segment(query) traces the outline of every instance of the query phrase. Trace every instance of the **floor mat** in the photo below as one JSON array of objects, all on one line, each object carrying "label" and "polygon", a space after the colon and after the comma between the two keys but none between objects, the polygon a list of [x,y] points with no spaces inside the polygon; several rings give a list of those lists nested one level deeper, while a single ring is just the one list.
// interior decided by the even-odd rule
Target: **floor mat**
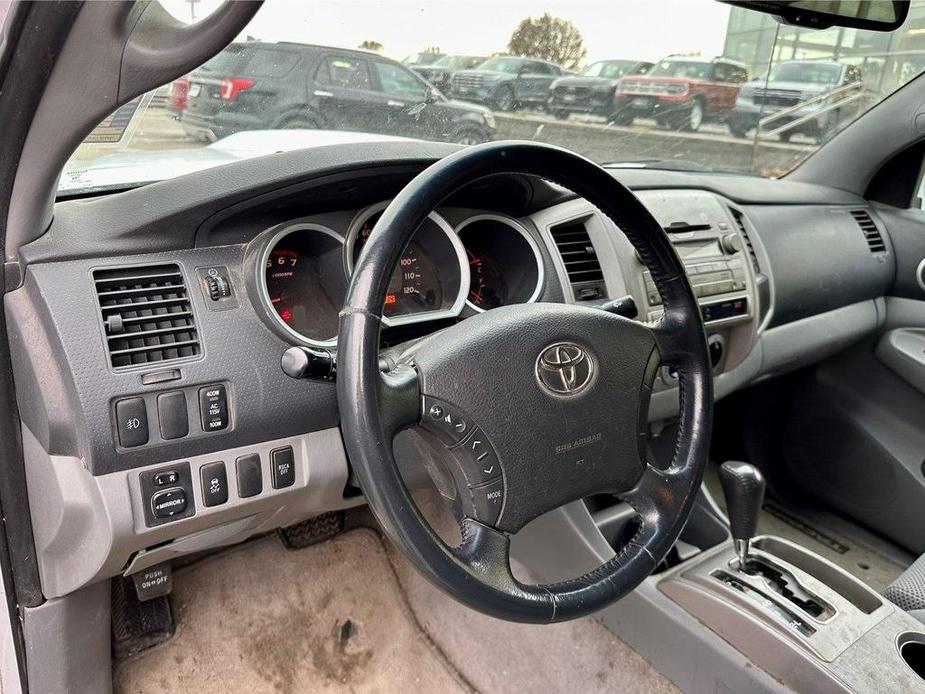
[{"label": "floor mat", "polygon": [[549,627],[513,625],[477,615],[428,585],[394,551],[391,562],[378,535],[367,529],[353,530],[319,545],[296,551],[286,550],[277,536],[269,536],[240,546],[176,572],[173,597],[178,631],[171,641],[117,665],[115,673],[116,692],[245,692],[249,694],[303,692],[391,692],[405,690],[451,694],[466,692],[676,691],[672,685],[593,619]]},{"label": "floor mat", "polygon": [[[774,535],[791,541],[813,551],[839,566],[880,593],[905,570],[912,558],[885,541],[839,517],[818,508],[794,508],[780,500],[766,500],[758,522],[758,534]],[[705,481],[710,494],[725,512],[725,503],[717,471],[719,466],[711,464],[707,469]]]}]

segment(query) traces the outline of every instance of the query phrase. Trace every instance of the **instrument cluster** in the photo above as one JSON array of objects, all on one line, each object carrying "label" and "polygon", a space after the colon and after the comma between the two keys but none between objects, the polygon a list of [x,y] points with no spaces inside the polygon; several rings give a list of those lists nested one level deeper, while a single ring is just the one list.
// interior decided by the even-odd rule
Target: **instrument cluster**
[{"label": "instrument cluster", "polygon": [[[387,327],[445,319],[457,319],[505,305],[537,301],[544,285],[544,265],[538,244],[528,230],[517,220],[498,214],[480,214],[466,218],[454,227],[436,210],[419,228],[404,251],[390,281],[383,309],[383,323]],[[358,211],[341,232],[315,219],[294,220],[272,227],[253,240],[249,254],[256,259],[253,284],[268,323],[287,337],[306,344],[328,347],[336,344],[339,312],[343,304],[350,277],[388,202],[382,202]]]}]

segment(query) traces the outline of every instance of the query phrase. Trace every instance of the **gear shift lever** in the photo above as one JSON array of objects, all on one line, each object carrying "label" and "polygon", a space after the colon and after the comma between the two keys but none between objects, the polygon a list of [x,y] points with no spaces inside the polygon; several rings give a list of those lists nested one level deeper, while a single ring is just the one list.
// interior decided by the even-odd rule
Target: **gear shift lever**
[{"label": "gear shift lever", "polygon": [[731,533],[741,569],[745,569],[750,540],[756,533],[759,513],[763,500],[765,488],[765,480],[757,468],[747,462],[727,461],[720,466],[719,475],[726,501]]}]

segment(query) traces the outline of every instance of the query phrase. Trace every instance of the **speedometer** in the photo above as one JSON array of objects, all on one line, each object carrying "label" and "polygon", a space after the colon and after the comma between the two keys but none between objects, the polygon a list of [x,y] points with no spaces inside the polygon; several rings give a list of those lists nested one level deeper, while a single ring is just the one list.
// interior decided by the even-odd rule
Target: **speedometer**
[{"label": "speedometer", "polygon": [[[432,212],[416,231],[403,252],[389,282],[382,313],[384,323],[389,326],[458,316],[464,306],[470,280],[469,267],[462,244],[448,223],[437,212]],[[348,232],[345,244],[345,263],[347,274],[351,275],[369,238],[374,234],[387,203],[383,202],[362,210],[354,219]]]},{"label": "speedometer", "polygon": [[[412,240],[404,251],[390,281],[384,307],[384,315],[391,317],[423,311],[432,311],[440,307],[443,301],[443,289],[433,262],[424,252],[416,240]],[[352,248],[352,260],[354,265],[383,212],[379,211],[368,217],[358,229]]]}]

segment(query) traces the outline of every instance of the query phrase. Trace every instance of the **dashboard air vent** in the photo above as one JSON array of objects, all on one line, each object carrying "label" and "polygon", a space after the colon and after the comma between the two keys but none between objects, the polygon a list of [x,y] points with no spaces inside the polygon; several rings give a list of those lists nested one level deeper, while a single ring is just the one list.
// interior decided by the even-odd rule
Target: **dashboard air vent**
[{"label": "dashboard air vent", "polygon": [[868,212],[864,209],[850,210],[851,215],[855,220],[863,233],[871,253],[882,253],[886,251],[886,245],[876,225]]},{"label": "dashboard air vent", "polygon": [[584,301],[607,298],[602,269],[585,225],[585,220],[577,220],[550,227],[550,233],[561,257],[569,280],[572,286],[576,300]]},{"label": "dashboard air vent", "polygon": [[139,266],[101,269],[94,271],[93,278],[104,327],[112,367],[123,368],[152,363],[159,363],[194,357],[200,354],[201,349],[191,304],[180,268],[174,263],[152,266]]},{"label": "dashboard air vent", "polygon": [[729,207],[730,211],[736,224],[737,229],[741,235],[748,253],[753,270],[756,274],[761,272],[757,256],[752,242],[746,230],[742,212],[734,208]]}]

